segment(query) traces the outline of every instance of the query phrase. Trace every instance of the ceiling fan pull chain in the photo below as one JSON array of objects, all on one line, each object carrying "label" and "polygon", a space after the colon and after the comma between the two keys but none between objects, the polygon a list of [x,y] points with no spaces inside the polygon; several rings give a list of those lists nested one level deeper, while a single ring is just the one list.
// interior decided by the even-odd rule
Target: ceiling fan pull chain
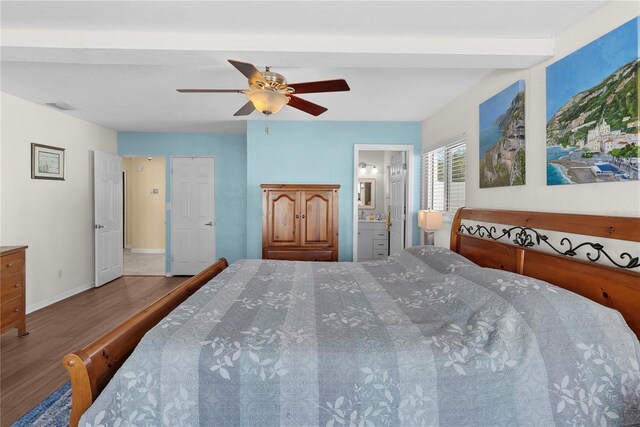
[{"label": "ceiling fan pull chain", "polygon": [[265,128],[265,132],[268,136],[269,134],[269,115],[266,115]]}]

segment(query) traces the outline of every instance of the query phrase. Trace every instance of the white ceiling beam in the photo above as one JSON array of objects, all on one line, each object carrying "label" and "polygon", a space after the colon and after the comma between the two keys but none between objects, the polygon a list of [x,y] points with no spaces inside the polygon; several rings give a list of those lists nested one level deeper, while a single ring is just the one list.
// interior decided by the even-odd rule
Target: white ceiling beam
[{"label": "white ceiling beam", "polygon": [[[420,67],[520,68],[540,62],[552,56],[554,52],[554,38],[447,38],[394,36],[388,37],[372,36],[300,35],[267,35],[192,33],[142,32],[124,31],[79,31],[2,29],[3,60],[20,60],[19,49],[59,49],[84,50],[90,55],[91,50],[134,51],[171,51],[183,53],[209,53],[231,52],[245,54],[252,58],[257,54],[268,54],[285,57],[300,53],[312,55],[317,59],[318,54],[324,55],[328,65],[339,66],[369,66],[361,61],[369,58],[370,65],[383,68]],[[359,56],[357,61],[343,61],[353,55]],[[399,59],[401,63],[389,63],[389,59]]]}]

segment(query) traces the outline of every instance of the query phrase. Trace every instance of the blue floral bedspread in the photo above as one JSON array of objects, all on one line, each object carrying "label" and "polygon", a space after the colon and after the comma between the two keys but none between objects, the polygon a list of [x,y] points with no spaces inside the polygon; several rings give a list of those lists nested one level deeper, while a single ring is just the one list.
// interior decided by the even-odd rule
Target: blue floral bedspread
[{"label": "blue floral bedspread", "polygon": [[233,264],[176,309],[149,332],[82,419],[80,426],[188,426],[274,426],[278,425],[367,426],[628,426],[640,424],[640,345],[618,312],[545,282],[510,273],[479,267],[449,250],[433,247],[416,247],[383,261],[356,263],[318,263],[244,259]]}]

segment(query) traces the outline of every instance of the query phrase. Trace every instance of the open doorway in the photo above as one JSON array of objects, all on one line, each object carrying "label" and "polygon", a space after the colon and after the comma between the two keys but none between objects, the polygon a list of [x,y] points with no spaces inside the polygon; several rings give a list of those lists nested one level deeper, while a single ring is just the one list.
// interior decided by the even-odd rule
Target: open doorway
[{"label": "open doorway", "polygon": [[412,198],[408,196],[413,194],[412,186],[413,166],[413,145],[358,145],[354,146],[354,170],[353,261],[381,259],[400,253],[404,248],[411,246],[412,240]]},{"label": "open doorway", "polygon": [[166,162],[164,157],[123,157],[124,195],[124,210],[123,214],[124,226],[124,275],[165,275],[166,230],[165,232]]}]

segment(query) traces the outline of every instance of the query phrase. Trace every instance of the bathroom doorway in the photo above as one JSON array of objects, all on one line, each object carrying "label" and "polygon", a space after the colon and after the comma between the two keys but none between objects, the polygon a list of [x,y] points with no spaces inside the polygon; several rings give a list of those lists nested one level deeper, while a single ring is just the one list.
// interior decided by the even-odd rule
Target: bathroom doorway
[{"label": "bathroom doorway", "polygon": [[399,253],[405,248],[412,245],[412,201],[409,195],[413,194],[412,184],[413,168],[412,160],[414,147],[409,145],[358,145],[354,146],[354,170],[353,261],[360,261],[382,259]]}]

